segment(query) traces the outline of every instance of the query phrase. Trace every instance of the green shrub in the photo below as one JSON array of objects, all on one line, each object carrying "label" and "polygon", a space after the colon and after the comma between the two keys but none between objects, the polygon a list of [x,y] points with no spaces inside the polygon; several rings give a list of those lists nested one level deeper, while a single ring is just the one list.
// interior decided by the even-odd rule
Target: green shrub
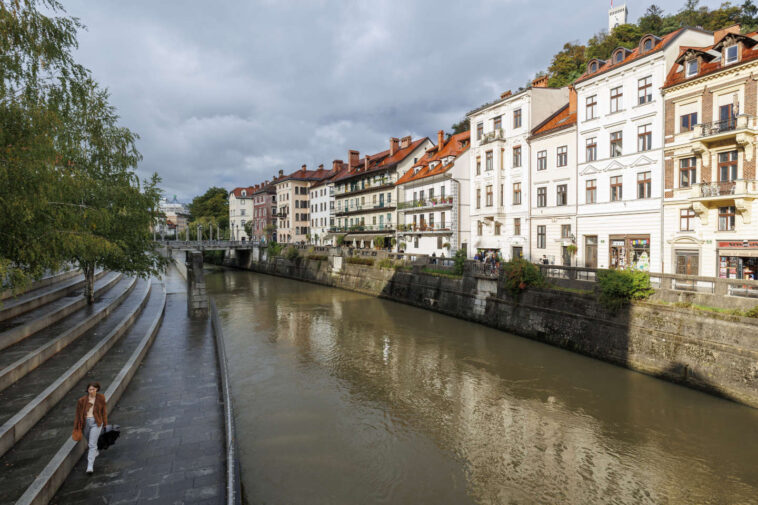
[{"label": "green shrub", "polygon": [[537,266],[522,258],[517,258],[510,261],[503,263],[502,269],[503,269],[504,286],[507,292],[516,297],[523,291],[530,287],[540,287],[544,285],[545,281],[540,270]]},{"label": "green shrub", "polygon": [[465,262],[467,258],[466,257],[466,252],[462,249],[458,249],[455,253],[453,257],[454,263],[454,268],[453,270],[456,275],[463,275]]},{"label": "green shrub", "polygon": [[307,256],[307,259],[317,261],[327,261],[328,259],[328,255],[318,254],[311,254]]},{"label": "green shrub", "polygon": [[745,311],[744,312],[744,316],[754,318],[758,318],[758,306],[756,306],[752,308]]},{"label": "green shrub", "polygon": [[283,249],[283,245],[275,242],[270,242],[267,247],[267,252],[268,258],[273,258],[280,255]]},{"label": "green shrub", "polygon": [[293,246],[289,246],[286,250],[284,254],[284,255],[288,260],[293,261],[294,261],[299,257],[299,253],[298,249]]},{"label": "green shrub", "polygon": [[392,269],[394,266],[393,261],[389,258],[385,258],[381,260],[380,259],[378,266],[383,269]]},{"label": "green shrub", "polygon": [[627,269],[618,269],[616,270],[601,270],[597,272],[597,282],[599,289],[599,302],[607,309],[613,311],[617,311],[632,300],[640,300],[649,297],[654,291],[651,286],[649,274],[643,271]]},{"label": "green shrub", "polygon": [[457,274],[453,271],[441,268],[429,267],[424,267],[422,271],[427,274],[428,274],[440,277],[444,277],[456,279],[460,279],[462,276],[461,274]]},{"label": "green shrub", "polygon": [[346,257],[345,260],[348,263],[353,264],[373,266],[375,261],[375,260],[371,258],[357,257]]},{"label": "green shrub", "polygon": [[335,242],[337,246],[341,246],[344,245],[345,239],[345,235],[338,235]]},{"label": "green shrub", "polygon": [[373,245],[377,248],[382,248],[384,245],[384,238],[382,237],[378,237],[378,236],[373,238]]}]

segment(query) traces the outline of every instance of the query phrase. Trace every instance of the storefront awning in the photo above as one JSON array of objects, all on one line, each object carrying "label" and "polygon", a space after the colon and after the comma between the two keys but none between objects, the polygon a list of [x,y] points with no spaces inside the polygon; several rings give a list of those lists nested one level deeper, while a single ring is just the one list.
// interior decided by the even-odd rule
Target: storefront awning
[{"label": "storefront awning", "polygon": [[718,254],[721,256],[749,257],[758,257],[758,249],[746,248],[722,248],[718,250]]}]

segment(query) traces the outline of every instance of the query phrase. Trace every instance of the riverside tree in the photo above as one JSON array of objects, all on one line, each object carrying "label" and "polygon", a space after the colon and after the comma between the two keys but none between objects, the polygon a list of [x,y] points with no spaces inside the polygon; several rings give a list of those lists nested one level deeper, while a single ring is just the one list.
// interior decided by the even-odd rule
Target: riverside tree
[{"label": "riverside tree", "polygon": [[57,0],[0,0],[0,279],[4,287],[15,288],[67,263],[77,263],[87,276],[87,299],[94,301],[94,270],[98,266],[130,274],[146,276],[157,273],[165,263],[149,240],[149,230],[157,215],[159,193],[157,176],[140,183],[133,170],[140,158],[134,144],[137,135],[118,125],[114,108],[108,104],[108,93],[99,88],[86,69],[73,60],[71,52],[76,46],[76,32],[81,26],[76,19],[67,16]]}]

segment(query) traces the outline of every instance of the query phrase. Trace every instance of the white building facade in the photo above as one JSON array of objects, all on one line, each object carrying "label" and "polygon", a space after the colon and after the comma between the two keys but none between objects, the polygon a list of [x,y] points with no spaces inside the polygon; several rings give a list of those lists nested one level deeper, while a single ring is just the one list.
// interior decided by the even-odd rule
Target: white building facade
[{"label": "white building facade", "polygon": [[252,195],[255,189],[254,187],[239,187],[233,189],[229,194],[229,214],[230,236],[230,240],[249,240],[249,236],[245,229],[245,224],[253,219],[253,215],[254,201]]},{"label": "white building facade", "polygon": [[469,200],[470,196],[469,161],[470,132],[466,131],[445,140],[443,132],[439,132],[437,146],[430,148],[413,167],[400,176],[397,184],[398,194],[398,220],[397,249],[410,253],[433,255],[437,257],[449,257],[462,248],[468,252],[470,241],[470,217]]},{"label": "white building facade", "polygon": [[706,45],[713,37],[710,33],[694,29],[683,29],[659,38],[653,35],[646,35],[635,50],[616,49],[608,61],[590,60],[587,72],[575,82],[578,105],[577,135],[578,167],[578,201],[576,231],[579,265],[595,268],[631,268],[661,272],[662,264],[663,129],[664,105],[660,89],[682,45]]},{"label": "white building facade", "polygon": [[530,168],[530,191],[531,217],[530,222],[531,258],[536,261],[546,260],[551,264],[574,266],[576,219],[576,94],[571,89],[569,103],[534,130],[529,140],[532,162]]},{"label": "white building facade", "polygon": [[518,257],[529,257],[530,164],[532,160],[527,140],[532,130],[568,102],[568,88],[547,88],[545,78],[534,82],[532,87],[513,95],[507,91],[496,101],[476,109],[468,114],[471,126],[470,176],[471,184],[471,247],[468,252],[470,258],[477,252],[497,252],[507,259]]}]

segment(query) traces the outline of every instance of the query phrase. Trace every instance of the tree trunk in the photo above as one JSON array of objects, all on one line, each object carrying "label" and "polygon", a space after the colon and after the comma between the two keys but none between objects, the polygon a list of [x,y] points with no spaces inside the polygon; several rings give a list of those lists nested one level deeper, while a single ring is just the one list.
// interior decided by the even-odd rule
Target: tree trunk
[{"label": "tree trunk", "polygon": [[94,304],[95,300],[94,284],[95,278],[95,268],[94,264],[89,264],[84,266],[85,284],[85,288],[84,292],[87,303],[91,305]]}]

